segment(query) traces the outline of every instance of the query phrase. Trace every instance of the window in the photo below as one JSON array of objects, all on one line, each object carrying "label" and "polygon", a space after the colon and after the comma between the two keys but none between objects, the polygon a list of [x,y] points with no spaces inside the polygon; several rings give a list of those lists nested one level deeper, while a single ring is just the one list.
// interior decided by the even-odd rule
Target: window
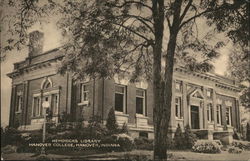
[{"label": "window", "polygon": [[85,84],[81,84],[81,85],[80,89],[81,87],[80,99],[82,103],[88,101],[89,101],[89,85]]},{"label": "window", "polygon": [[40,116],[40,107],[41,109],[40,104],[40,97],[34,97],[33,100],[33,116]]},{"label": "window", "polygon": [[207,97],[210,98],[212,97],[212,91],[208,89],[206,92]]},{"label": "window", "polygon": [[207,106],[207,118],[208,122],[214,121],[213,120],[213,107],[211,103],[210,102]]},{"label": "window", "polygon": [[17,100],[16,112],[21,112],[22,108],[22,102],[23,100],[21,95],[18,95]]},{"label": "window", "polygon": [[217,120],[217,124],[221,125],[222,121],[221,120],[221,115],[222,105],[217,105],[216,110]]},{"label": "window", "polygon": [[177,118],[181,118],[182,113],[181,108],[181,97],[176,97],[175,100],[175,115]]},{"label": "window", "polygon": [[51,110],[53,114],[58,114],[58,94],[52,94],[51,106]]},{"label": "window", "polygon": [[125,107],[125,103],[126,97],[125,92],[125,88],[124,86],[120,86],[116,85],[115,88],[115,111],[124,112],[125,110],[124,111]]},{"label": "window", "polygon": [[181,82],[176,82],[175,85],[175,89],[180,91],[181,89]]},{"label": "window", "polygon": [[231,110],[232,112],[231,108],[233,107],[230,106],[228,107],[226,107],[226,119],[227,125],[230,125],[230,127],[232,123],[230,122],[232,121],[231,116]]},{"label": "window", "polygon": [[47,89],[52,87],[51,83],[47,80],[46,81],[43,85],[43,89]]},{"label": "window", "polygon": [[137,89],[136,92],[136,113],[139,114],[146,115],[145,108],[145,90],[139,89]]}]

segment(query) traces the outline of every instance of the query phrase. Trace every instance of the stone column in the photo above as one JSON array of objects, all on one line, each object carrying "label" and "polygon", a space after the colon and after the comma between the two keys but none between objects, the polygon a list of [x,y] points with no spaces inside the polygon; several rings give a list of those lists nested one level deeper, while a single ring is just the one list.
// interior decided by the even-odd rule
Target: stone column
[{"label": "stone column", "polygon": [[200,109],[198,110],[200,110],[199,114],[200,118],[199,119],[200,129],[204,129],[203,122],[204,122],[203,118],[204,114],[204,103],[201,99],[200,104]]},{"label": "stone column", "polygon": [[182,86],[182,106],[183,112],[184,126],[188,125],[189,123],[189,114],[187,100],[187,86],[186,82],[183,81]]},{"label": "stone column", "polygon": [[28,105],[28,92],[29,86],[28,81],[25,81],[24,84],[24,88],[23,92],[24,90],[23,95],[23,111],[24,119],[23,124],[25,125],[29,124],[27,123],[28,121],[28,110],[29,112]]},{"label": "stone column", "polygon": [[217,106],[216,93],[215,89],[213,89],[212,92],[212,98],[213,106],[212,111],[213,109],[214,123],[214,128],[217,129],[217,117],[216,110]]},{"label": "stone column", "polygon": [[10,106],[10,110],[9,114],[10,112],[9,117],[9,124],[12,128],[14,126],[15,114],[15,110],[16,100],[15,102],[16,98],[16,85],[13,85],[12,83],[11,98]]},{"label": "stone column", "polygon": [[206,94],[207,88],[205,87],[203,87],[204,102],[203,113],[203,123],[204,129],[208,129],[208,122],[207,119],[208,121],[207,116],[207,98]]},{"label": "stone column", "polygon": [[170,126],[171,130],[176,129],[177,124],[176,126],[175,113],[175,80],[173,80],[172,83],[172,98],[171,109],[170,122]]}]

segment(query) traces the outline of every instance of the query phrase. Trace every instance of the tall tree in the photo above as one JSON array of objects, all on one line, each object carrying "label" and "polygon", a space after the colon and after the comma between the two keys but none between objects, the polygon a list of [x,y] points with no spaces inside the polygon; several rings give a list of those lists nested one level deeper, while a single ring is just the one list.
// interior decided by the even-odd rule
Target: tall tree
[{"label": "tall tree", "polygon": [[[74,1],[66,0],[62,2],[58,1],[49,0],[49,8],[57,8],[63,14],[63,18],[59,21],[59,25],[69,37],[69,41],[65,47],[66,54],[60,69],[62,73],[68,70],[72,72],[75,79],[82,79],[88,76],[94,78],[98,77],[111,78],[116,74],[123,76],[131,76],[131,81],[137,81],[142,77],[153,82],[154,104],[154,130],[155,136],[154,159],[166,159],[167,155],[166,151],[167,135],[171,111],[172,85],[173,74],[175,58],[178,54],[182,57],[188,59],[192,64],[188,64],[189,69],[206,71],[211,69],[210,60],[218,55],[216,51],[223,43],[220,42],[212,46],[208,46],[205,41],[200,41],[195,34],[196,19],[204,15],[213,20],[212,22],[217,22],[217,19],[213,19],[217,14],[209,14],[221,11],[225,11],[232,7],[240,13],[242,8],[246,7],[246,1],[241,2],[236,0],[231,3],[216,1],[218,0],[201,0],[197,1],[189,0],[171,0],[167,1],[161,0],[111,0],[103,1],[99,0],[93,1]],[[23,0],[24,4],[31,2],[30,9],[28,6],[28,12],[38,5],[39,0]],[[189,54],[193,52],[185,52],[189,49],[200,54],[201,59],[197,60]],[[168,36],[166,44],[163,44],[164,32]],[[166,46],[166,54],[162,54],[163,46]],[[178,45],[179,39],[183,39],[182,45]],[[23,19],[20,22],[27,20]]]}]

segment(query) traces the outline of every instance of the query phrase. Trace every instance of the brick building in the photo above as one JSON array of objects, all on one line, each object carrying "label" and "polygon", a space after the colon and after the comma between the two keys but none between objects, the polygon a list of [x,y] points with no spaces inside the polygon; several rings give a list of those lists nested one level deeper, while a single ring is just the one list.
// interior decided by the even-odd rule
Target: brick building
[{"label": "brick building", "polygon": [[[152,84],[146,82],[132,83],[125,79],[119,79],[117,76],[112,79],[106,79],[88,80],[77,83],[73,82],[71,72],[64,75],[57,74],[57,69],[63,57],[62,52],[59,48],[42,53],[43,33],[36,31],[30,34],[31,44],[30,42],[29,56],[23,61],[14,64],[14,72],[7,74],[12,80],[12,90],[9,125],[12,126],[18,122],[20,128],[29,130],[42,128],[43,114],[42,102],[46,101],[50,101],[50,108],[53,114],[53,121],[58,122],[59,115],[65,112],[71,114],[75,120],[83,118],[87,121],[92,115],[99,115],[104,120],[106,120],[110,107],[114,108],[118,124],[121,125],[125,122],[128,126],[130,133],[133,137],[146,136],[153,139],[153,99]],[[238,95],[239,89],[237,83],[233,80],[224,77],[209,73],[205,74],[191,72],[181,68],[176,68],[174,72],[172,107],[170,127],[169,131],[174,132],[179,123],[183,129],[185,125],[189,124],[194,131],[208,131],[210,134],[215,134],[219,132],[231,132],[233,128],[240,129],[239,99]]]}]

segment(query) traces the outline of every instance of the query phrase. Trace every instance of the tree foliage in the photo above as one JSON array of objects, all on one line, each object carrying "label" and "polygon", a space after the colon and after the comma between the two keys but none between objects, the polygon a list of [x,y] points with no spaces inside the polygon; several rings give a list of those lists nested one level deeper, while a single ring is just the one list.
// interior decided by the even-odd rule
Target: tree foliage
[{"label": "tree foliage", "polygon": [[118,126],[116,120],[115,113],[113,108],[111,108],[108,114],[108,116],[106,126],[109,132],[112,134],[116,133],[118,130]]}]

